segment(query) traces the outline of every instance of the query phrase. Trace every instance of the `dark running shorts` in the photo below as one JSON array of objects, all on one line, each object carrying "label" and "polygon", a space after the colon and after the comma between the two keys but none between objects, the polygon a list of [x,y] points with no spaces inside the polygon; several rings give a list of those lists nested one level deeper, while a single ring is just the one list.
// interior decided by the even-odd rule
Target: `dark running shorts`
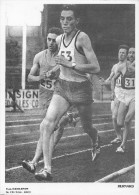
[{"label": "dark running shorts", "polygon": [[63,80],[59,78],[56,83],[55,86],[54,94],[56,94],[61,96],[68,101],[70,105],[76,104],[91,104],[93,102],[92,95],[92,89],[91,85],[89,81],[79,82],[72,82]]}]

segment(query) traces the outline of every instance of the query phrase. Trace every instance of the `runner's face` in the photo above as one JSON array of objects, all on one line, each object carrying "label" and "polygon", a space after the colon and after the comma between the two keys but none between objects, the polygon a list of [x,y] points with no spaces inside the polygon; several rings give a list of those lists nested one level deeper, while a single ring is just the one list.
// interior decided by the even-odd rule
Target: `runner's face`
[{"label": "runner's face", "polygon": [[55,52],[57,48],[56,40],[57,36],[56,34],[50,33],[49,33],[47,37],[47,45],[49,50],[53,52]]},{"label": "runner's face", "polygon": [[127,50],[123,48],[121,48],[118,53],[118,57],[119,61],[123,61],[126,60],[127,56]]},{"label": "runner's face", "polygon": [[65,33],[69,34],[73,31],[74,31],[77,25],[79,20],[75,18],[74,13],[72,10],[63,10],[61,13],[60,20],[61,26],[64,32]]},{"label": "runner's face", "polygon": [[129,61],[132,62],[135,60],[135,48],[130,48],[128,54]]}]

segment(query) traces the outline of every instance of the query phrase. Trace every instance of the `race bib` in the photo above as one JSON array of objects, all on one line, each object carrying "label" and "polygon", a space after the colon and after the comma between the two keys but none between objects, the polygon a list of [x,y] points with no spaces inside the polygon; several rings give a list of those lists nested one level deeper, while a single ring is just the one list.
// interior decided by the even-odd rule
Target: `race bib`
[{"label": "race bib", "polygon": [[125,87],[128,88],[135,88],[135,78],[125,78]]},{"label": "race bib", "polygon": [[40,85],[46,89],[49,90],[54,91],[54,85],[56,80],[46,79],[47,80],[42,80]]},{"label": "race bib", "polygon": [[121,77],[120,75],[116,81],[116,86],[119,87],[121,86]]},{"label": "race bib", "polygon": [[65,57],[68,61],[72,61],[72,56],[71,51],[61,51],[61,56]]}]

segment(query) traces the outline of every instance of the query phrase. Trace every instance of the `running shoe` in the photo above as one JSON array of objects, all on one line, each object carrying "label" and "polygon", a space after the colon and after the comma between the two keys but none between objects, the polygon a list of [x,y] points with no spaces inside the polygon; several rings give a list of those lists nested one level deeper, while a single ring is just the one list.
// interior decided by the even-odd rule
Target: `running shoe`
[{"label": "running shoe", "polygon": [[116,153],[125,153],[125,148],[124,148],[120,146],[119,146],[116,151]]},{"label": "running shoe", "polygon": [[35,173],[36,169],[36,164],[35,164],[30,161],[28,161],[24,160],[23,162],[22,160],[22,164],[23,168],[24,168],[31,173]]},{"label": "running shoe", "polygon": [[93,144],[92,151],[92,161],[95,161],[98,157],[100,153],[100,137],[98,136],[97,140],[95,144],[94,146]]},{"label": "running shoe", "polygon": [[119,138],[116,138],[109,143],[113,144],[117,144],[122,142],[123,141]]},{"label": "running shoe", "polygon": [[52,177],[50,173],[47,172],[47,169],[43,168],[45,169],[41,169],[38,173],[35,173],[35,178],[40,181],[44,180],[47,181],[52,181]]}]

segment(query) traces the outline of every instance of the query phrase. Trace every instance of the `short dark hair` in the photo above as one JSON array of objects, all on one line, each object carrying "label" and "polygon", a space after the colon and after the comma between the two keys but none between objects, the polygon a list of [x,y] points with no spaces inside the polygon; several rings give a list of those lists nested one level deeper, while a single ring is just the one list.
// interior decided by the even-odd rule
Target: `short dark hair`
[{"label": "short dark hair", "polygon": [[62,29],[61,29],[57,27],[53,27],[49,28],[47,35],[48,34],[50,33],[58,35],[62,34]]},{"label": "short dark hair", "polygon": [[120,45],[118,49],[118,51],[121,49],[126,49],[128,54],[129,46],[127,45]]},{"label": "short dark hair", "polygon": [[57,27],[52,27],[48,29],[47,35],[46,36],[45,34],[44,43],[44,49],[48,48],[47,47],[47,36],[50,32],[51,33],[54,34],[59,35],[63,33],[62,31],[63,30]]},{"label": "short dark hair", "polygon": [[63,10],[70,10],[74,12],[74,14],[75,18],[79,18],[79,14],[80,16],[79,11],[79,7],[75,4],[64,4],[61,9],[61,13]]}]

